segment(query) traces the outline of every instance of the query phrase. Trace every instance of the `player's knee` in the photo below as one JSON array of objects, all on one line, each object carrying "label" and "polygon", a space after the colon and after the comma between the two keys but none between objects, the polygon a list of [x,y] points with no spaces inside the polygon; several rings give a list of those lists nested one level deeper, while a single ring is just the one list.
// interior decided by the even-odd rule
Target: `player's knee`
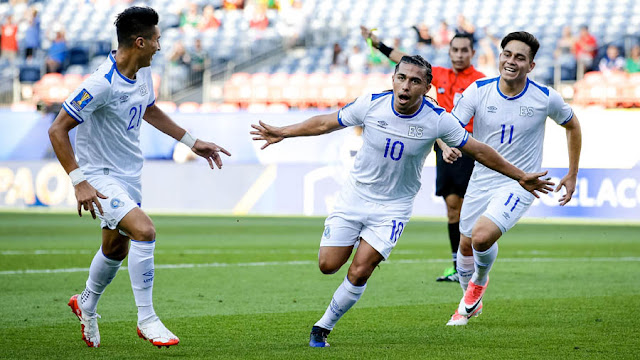
[{"label": "player's knee", "polygon": [[472,244],[473,248],[477,251],[485,251],[491,247],[493,243],[493,240],[490,232],[485,230],[481,228],[478,229],[474,228],[472,235]]},{"label": "player's knee", "polygon": [[133,235],[133,239],[139,241],[154,241],[156,236],[155,226],[154,228],[153,224],[148,224],[150,225],[141,226],[140,228],[136,229],[134,233],[131,235]]},{"label": "player's knee", "polygon": [[318,262],[319,270],[324,274],[333,274],[337,272],[341,267],[343,264],[335,261],[334,259],[329,259],[325,257],[320,257]]},{"label": "player's knee", "polygon": [[353,285],[358,286],[365,285],[373,270],[368,266],[363,264],[357,265],[359,264],[353,264],[349,267],[348,276],[349,280]]}]

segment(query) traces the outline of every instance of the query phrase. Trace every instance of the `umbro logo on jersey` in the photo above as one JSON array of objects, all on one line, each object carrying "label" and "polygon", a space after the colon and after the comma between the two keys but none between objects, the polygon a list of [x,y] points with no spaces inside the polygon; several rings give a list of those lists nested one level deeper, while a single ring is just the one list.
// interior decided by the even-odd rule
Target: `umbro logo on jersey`
[{"label": "umbro logo on jersey", "polygon": [[126,95],[122,95],[119,99],[120,103],[122,103],[126,102],[129,98],[129,96],[125,94]]},{"label": "umbro logo on jersey", "polygon": [[378,121],[378,126],[382,128],[387,128],[385,127],[389,124],[387,122],[383,121]]},{"label": "umbro logo on jersey", "polygon": [[487,109],[488,112],[491,113],[495,113],[497,112],[498,108],[494,106],[488,106]]},{"label": "umbro logo on jersey", "polygon": [[503,212],[503,214],[502,214],[504,218],[508,220],[509,218],[510,220],[510,216],[507,212]]},{"label": "umbro logo on jersey", "polygon": [[148,92],[147,85],[145,84],[141,84],[139,88],[141,96],[144,96],[148,94]]}]

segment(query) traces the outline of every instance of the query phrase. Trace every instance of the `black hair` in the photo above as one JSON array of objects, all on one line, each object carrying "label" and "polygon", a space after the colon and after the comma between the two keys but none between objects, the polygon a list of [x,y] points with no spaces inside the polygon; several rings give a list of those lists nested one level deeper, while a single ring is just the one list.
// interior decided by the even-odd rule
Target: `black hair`
[{"label": "black hair", "polygon": [[474,48],[475,39],[473,35],[474,34],[464,33],[456,33],[452,38],[449,45],[451,46],[454,39],[458,38],[463,39],[468,39],[470,43],[471,50],[475,49]]},{"label": "black hair", "polygon": [[411,56],[405,55],[401,59],[396,65],[394,73],[397,73],[400,63],[405,63],[415,65],[425,69],[427,85],[431,84],[432,78],[433,78],[432,71],[432,67],[430,63],[419,55],[415,55]]},{"label": "black hair", "polygon": [[526,44],[530,47],[530,61],[533,61],[538,50],[540,46],[539,41],[535,37],[535,36],[527,32],[523,31],[515,32],[510,33],[502,39],[501,44],[501,48],[504,49],[507,44],[511,41],[515,40],[520,41]]},{"label": "black hair", "polygon": [[158,24],[159,18],[158,13],[153,9],[149,7],[140,7],[135,6],[128,8],[116,16],[115,24],[119,46],[123,46],[128,47],[132,46],[134,40],[138,37],[142,37],[150,40],[154,33],[154,27]]}]

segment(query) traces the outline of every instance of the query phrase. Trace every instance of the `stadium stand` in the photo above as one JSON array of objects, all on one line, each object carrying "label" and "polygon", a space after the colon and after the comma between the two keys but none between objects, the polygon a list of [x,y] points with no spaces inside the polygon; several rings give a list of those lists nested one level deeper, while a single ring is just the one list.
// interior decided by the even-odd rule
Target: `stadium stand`
[{"label": "stadium stand", "polygon": [[[413,0],[394,2],[383,0],[303,0],[301,9],[293,7],[285,11],[267,10],[268,26],[263,31],[249,27],[250,7],[257,1],[247,0],[245,11],[216,9],[215,14],[221,25],[207,29],[181,25],[181,14],[189,5],[165,0],[151,0],[144,3],[160,12],[163,51],[154,58],[153,72],[163,81],[157,92],[162,99],[172,99],[171,95],[185,87],[202,87],[202,76],[189,76],[176,87],[167,75],[168,55],[173,44],[182,42],[188,52],[192,50],[196,39],[200,39],[207,54],[209,69],[234,69],[231,65],[251,61],[279,45],[286,44],[285,51],[278,55],[276,61],[264,62],[235,74],[225,73],[226,81],[219,84],[221,95],[219,101],[243,108],[253,104],[282,104],[295,108],[341,106],[366,89],[377,91],[390,87],[389,75],[394,69],[385,63],[369,67],[364,74],[349,74],[345,67],[337,67],[332,64],[334,42],[338,43],[347,56],[354,44],[370,52],[359,33],[359,24],[376,28],[386,43],[391,44],[396,37],[401,39],[400,47],[407,52],[421,54],[434,65],[449,66],[447,47],[420,46],[411,25],[424,23],[434,30],[443,19],[454,27],[457,15],[462,14],[476,27],[476,39],[499,38],[511,31],[524,29],[537,36],[542,44],[536,60],[537,65],[531,77],[542,83],[553,84],[562,79],[576,73],[574,68],[560,67],[553,55],[563,27],[568,26],[576,33],[579,26],[587,25],[598,41],[600,51],[597,60],[603,55],[605,46],[613,42],[625,51],[640,40],[640,2],[629,0],[558,0],[538,2],[511,0],[463,0],[435,1]],[[115,30],[112,22],[116,14],[128,6],[129,2],[88,2],[84,0],[48,0],[10,5],[0,2],[0,19],[10,13],[17,19],[22,19],[17,40],[23,41],[26,28],[25,17],[30,5],[39,10],[43,33],[42,54],[51,45],[49,36],[59,29],[65,29],[70,54],[63,73],[84,75],[90,73],[113,47]],[[635,77],[615,77],[620,82],[593,83],[586,77],[575,83],[575,96],[578,103],[612,106],[637,106]],[[59,84],[49,85],[44,78],[34,88],[34,99],[56,100],[65,92]],[[34,80],[35,70],[44,59],[37,55],[29,64],[21,60],[14,64],[20,71],[18,80]],[[10,65],[0,60],[0,77],[9,78],[13,72]],[[195,0],[200,12],[211,1]],[[497,45],[492,43],[493,50],[497,53]],[[621,101],[609,99],[615,95]]]}]

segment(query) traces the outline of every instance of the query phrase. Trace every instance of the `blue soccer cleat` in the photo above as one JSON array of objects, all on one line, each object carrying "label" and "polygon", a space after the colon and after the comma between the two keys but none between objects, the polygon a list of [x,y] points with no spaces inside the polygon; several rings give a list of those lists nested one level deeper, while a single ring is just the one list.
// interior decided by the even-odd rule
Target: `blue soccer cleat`
[{"label": "blue soccer cleat", "polygon": [[317,326],[313,326],[311,330],[310,336],[309,347],[328,347],[331,345],[326,341],[327,337],[331,330],[328,330]]}]

